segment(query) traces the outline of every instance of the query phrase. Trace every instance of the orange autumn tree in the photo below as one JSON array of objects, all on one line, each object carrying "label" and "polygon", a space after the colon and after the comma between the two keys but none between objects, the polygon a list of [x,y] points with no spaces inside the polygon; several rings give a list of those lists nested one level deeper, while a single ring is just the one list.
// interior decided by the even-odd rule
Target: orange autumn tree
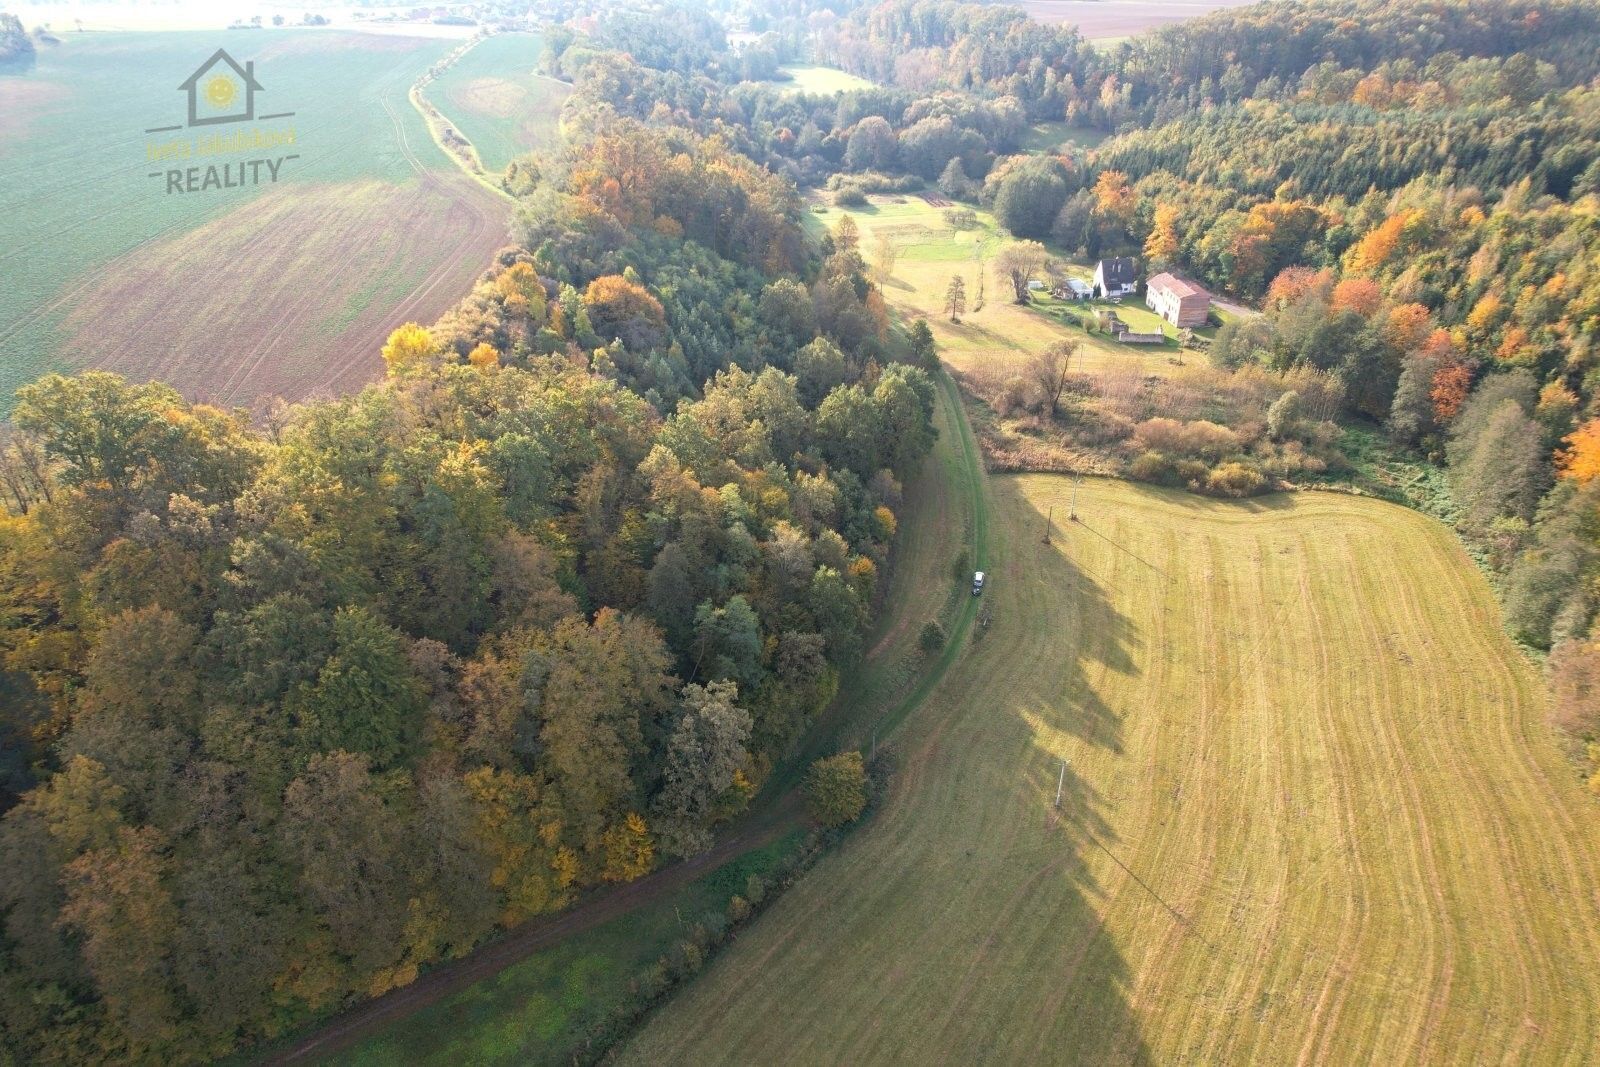
[{"label": "orange autumn tree", "polygon": [[1386,220],[1363,237],[1351,250],[1347,258],[1347,265],[1353,272],[1366,273],[1378,270],[1386,264],[1400,248],[1408,230],[1423,217],[1420,211],[1413,210],[1402,210]]},{"label": "orange autumn tree", "polygon": [[1108,170],[1100,173],[1093,190],[1096,214],[1113,219],[1125,225],[1132,219],[1138,202],[1138,194],[1129,184],[1127,175],[1120,171]]},{"label": "orange autumn tree", "polygon": [[1558,463],[1561,476],[1585,485],[1600,474],[1600,419],[1591,419],[1563,439],[1568,447],[1559,454]]},{"label": "orange autumn tree", "polygon": [[1443,425],[1452,421],[1459,412],[1471,389],[1472,381],[1472,370],[1463,363],[1452,363],[1440,368],[1433,377],[1430,392],[1436,420]]},{"label": "orange autumn tree", "polygon": [[1335,311],[1351,310],[1365,318],[1371,318],[1381,305],[1383,297],[1380,289],[1376,282],[1365,278],[1349,278],[1340,281],[1334,288],[1329,307]]}]

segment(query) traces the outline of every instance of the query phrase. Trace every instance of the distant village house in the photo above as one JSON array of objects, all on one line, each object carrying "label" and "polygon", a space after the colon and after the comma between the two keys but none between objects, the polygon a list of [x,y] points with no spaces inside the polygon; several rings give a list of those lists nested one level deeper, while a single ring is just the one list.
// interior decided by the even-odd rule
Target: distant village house
[{"label": "distant village house", "polygon": [[1132,294],[1137,290],[1137,264],[1132,258],[1124,257],[1099,260],[1096,265],[1093,283],[1094,293],[1102,299],[1118,298]]},{"label": "distant village house", "polygon": [[1171,324],[1180,328],[1203,327],[1208,321],[1210,294],[1199,286],[1168,273],[1161,273],[1151,278],[1147,286],[1146,305]]}]

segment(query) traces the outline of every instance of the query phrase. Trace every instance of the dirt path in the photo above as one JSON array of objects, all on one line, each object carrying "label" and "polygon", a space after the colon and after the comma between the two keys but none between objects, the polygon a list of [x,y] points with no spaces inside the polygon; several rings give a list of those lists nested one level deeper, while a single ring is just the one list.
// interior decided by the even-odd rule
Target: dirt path
[{"label": "dirt path", "polygon": [[354,1045],[394,1022],[498,973],[534,953],[661,899],[702,875],[747,852],[765,846],[801,824],[802,816],[799,794],[791,790],[774,805],[746,819],[737,831],[700,856],[659,870],[636,881],[587,896],[583,902],[565,912],[533,920],[466,956],[432,969],[410,985],[364,1003],[332,1019],[285,1048],[268,1052],[255,1062],[264,1066],[311,1062]]}]

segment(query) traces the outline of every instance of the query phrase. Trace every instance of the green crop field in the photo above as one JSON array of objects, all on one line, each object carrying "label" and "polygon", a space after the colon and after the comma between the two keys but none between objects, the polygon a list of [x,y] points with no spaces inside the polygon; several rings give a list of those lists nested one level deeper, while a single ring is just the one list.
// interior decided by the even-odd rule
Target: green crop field
[{"label": "green crop field", "polygon": [[[635,1038],[622,1063],[741,1063],[782,1054],[793,1062],[1587,1062],[1600,1044],[1600,906],[1592,887],[1600,846],[1593,804],[1546,732],[1538,675],[1502,635],[1491,591],[1448,529],[1415,513],[1365,499],[1313,494],[1230,504],[1115,482],[1085,481],[1077,501],[1082,523],[1066,522],[1071,481],[1039,474],[990,478],[992,625],[895,736],[901,766],[884,809],[781,900]],[[1063,803],[1053,803],[1065,759]],[[1053,539],[1041,542],[1053,506]]]},{"label": "green crop field", "polygon": [[[405,98],[410,82],[451,47],[450,41],[314,30],[272,30],[243,34],[188,32],[78,34],[42,51],[34,68],[0,73],[0,347],[0,412],[8,408],[15,387],[47,370],[101,365],[136,377],[163,376],[199,398],[245,405],[273,392],[292,397],[353,386],[377,372],[377,342],[400,320],[430,321],[463,294],[505,235],[506,207],[451,166]],[[148,174],[173,165],[148,159],[148,144],[190,133],[146,134],[148,128],[184,122],[185,102],[177,86],[220,46],[256,66],[258,114],[295,113],[256,127],[294,130],[294,146],[251,155],[296,154],[277,183],[176,195]]]},{"label": "green crop field", "polygon": [[476,147],[488,175],[500,175],[515,156],[549,146],[556,138],[560,111],[571,89],[564,83],[535,73],[542,44],[540,35],[505,32],[478,43],[429,87],[428,95]]}]

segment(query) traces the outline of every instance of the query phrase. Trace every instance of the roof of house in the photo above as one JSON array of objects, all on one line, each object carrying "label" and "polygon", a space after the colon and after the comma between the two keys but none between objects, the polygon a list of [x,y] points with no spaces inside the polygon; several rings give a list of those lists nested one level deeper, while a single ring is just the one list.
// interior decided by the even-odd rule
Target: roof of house
[{"label": "roof of house", "polygon": [[1109,259],[1101,259],[1097,265],[1097,271],[1106,283],[1132,283],[1136,281],[1137,275],[1137,268],[1134,260],[1127,257],[1116,257]]},{"label": "roof of house", "polygon": [[1164,272],[1151,278],[1147,284],[1147,289],[1164,289],[1169,291],[1180,298],[1201,295],[1209,297],[1209,293],[1201,287],[1169,273]]},{"label": "roof of house", "polygon": [[1075,292],[1086,293],[1090,291],[1091,287],[1088,283],[1076,278],[1071,278],[1066,281],[1066,287]]}]

